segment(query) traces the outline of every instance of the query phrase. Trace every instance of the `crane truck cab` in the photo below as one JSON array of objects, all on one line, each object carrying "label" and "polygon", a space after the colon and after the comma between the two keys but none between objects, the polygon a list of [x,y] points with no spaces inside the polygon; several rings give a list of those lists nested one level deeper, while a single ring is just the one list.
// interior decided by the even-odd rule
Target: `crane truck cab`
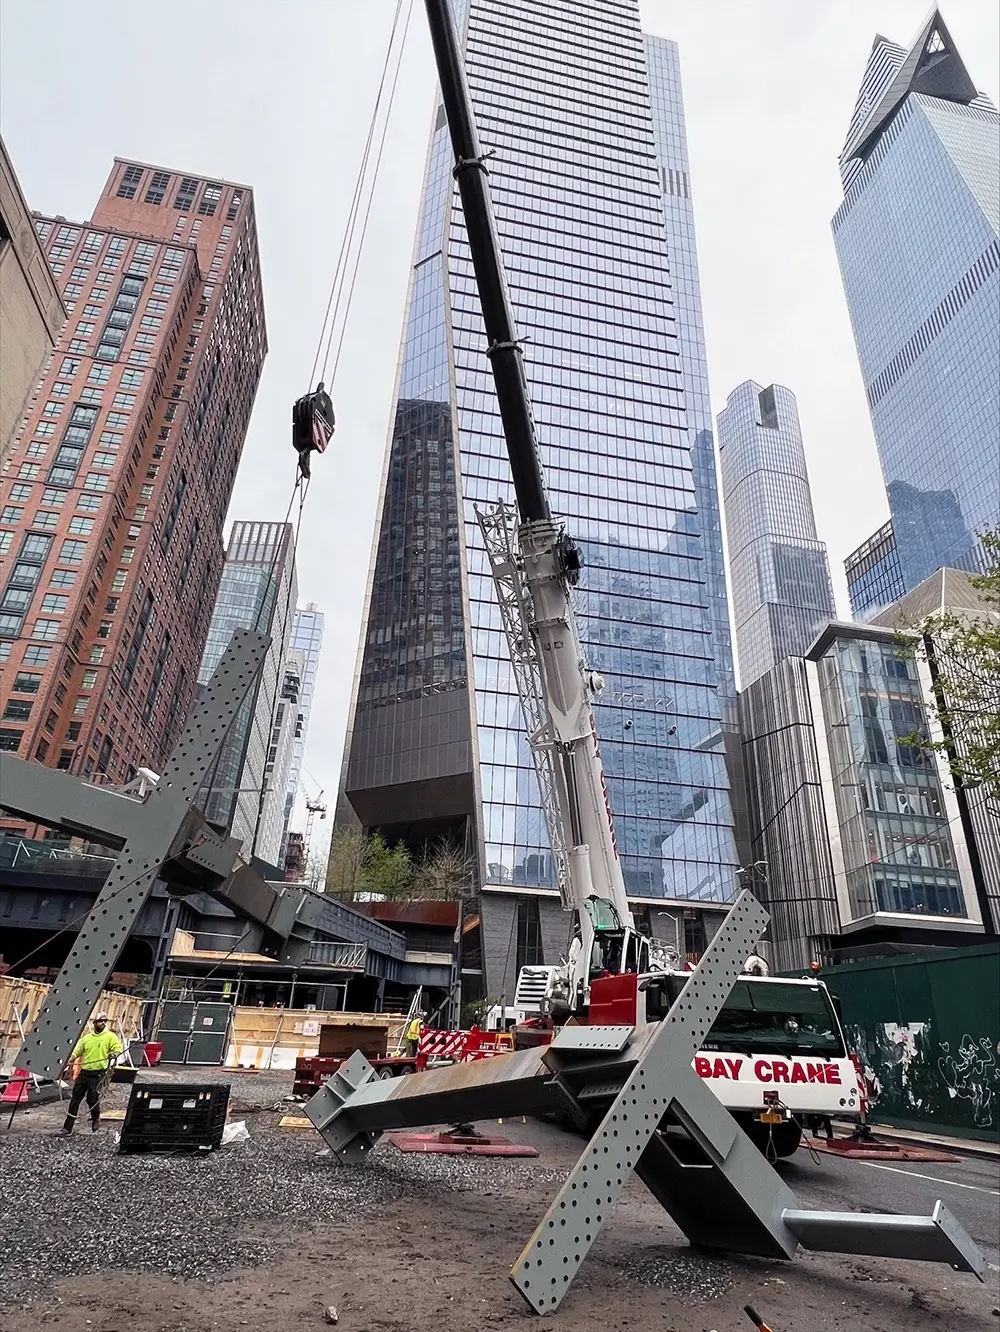
[{"label": "crane truck cab", "polygon": [[[835,1004],[825,984],[815,977],[771,978],[762,959],[753,954],[692,1061],[694,1069],[759,1148],[771,1159],[789,1156],[797,1150],[805,1127],[839,1117],[853,1119],[865,1109],[865,1097]],[[574,1017],[591,1025],[638,1025],[664,1019],[691,975],[676,963],[661,970],[608,972],[590,979],[588,1006]],[[526,1020],[514,1029],[516,1048],[548,1044],[560,1022],[552,1014]],[[592,1110],[599,1118],[607,1108],[595,1101]]]}]

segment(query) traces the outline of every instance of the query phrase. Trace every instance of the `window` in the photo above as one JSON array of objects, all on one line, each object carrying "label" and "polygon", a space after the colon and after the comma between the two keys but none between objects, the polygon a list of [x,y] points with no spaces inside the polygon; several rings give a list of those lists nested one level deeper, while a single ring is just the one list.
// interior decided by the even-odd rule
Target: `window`
[{"label": "window", "polygon": [[102,394],[100,389],[95,387],[84,387],[80,393],[80,400],[84,402],[100,404],[102,400]]},{"label": "window", "polygon": [[10,498],[15,501],[24,501],[30,498],[32,490],[31,484],[15,484],[10,487]]},{"label": "window", "polygon": [[10,549],[13,542],[13,532],[0,532],[0,555],[6,554]]},{"label": "window", "polygon": [[124,414],[113,412],[108,414],[107,420],[107,424],[114,428],[125,427],[128,423],[128,416]]},{"label": "window", "polygon": [[44,457],[46,452],[46,445],[44,441],[34,440],[30,442],[26,451],[26,457],[33,459],[39,459]]},{"label": "window", "polygon": [[97,452],[93,459],[92,466],[100,468],[112,468],[115,464],[116,458],[114,453],[102,452]]},{"label": "window", "polygon": [[2,716],[4,720],[28,721],[30,717],[32,706],[30,701],[14,699],[10,699],[7,703]]},{"label": "window", "polygon": [[40,422],[35,426],[34,433],[35,435],[42,438],[50,438],[55,432],[55,425],[51,422]]},{"label": "window", "polygon": [[63,411],[63,403],[50,400],[45,403],[42,414],[47,417],[54,418],[58,417]]},{"label": "window", "polygon": [[39,510],[34,516],[32,525],[36,528],[47,530],[55,529],[58,523],[58,514],[54,512]]},{"label": "window", "polygon": [[117,192],[119,198],[131,199],[135,197],[137,187],[142,178],[143,172],[142,167],[130,165],[125,167]]},{"label": "window", "polygon": [[0,751],[11,752],[17,752],[20,746],[22,736],[23,732],[19,730],[10,728],[0,728]]},{"label": "window", "polygon": [[0,512],[0,522],[13,525],[19,523],[23,515],[23,508],[11,506],[6,506]]},{"label": "window", "polygon": [[78,535],[88,535],[92,532],[93,526],[93,520],[88,518],[74,517],[70,519],[69,528],[70,533]]},{"label": "window", "polygon": [[133,407],[135,403],[135,394],[119,392],[115,394],[113,401],[113,406],[127,409]]},{"label": "window", "polygon": [[[39,475],[40,467],[36,464],[25,463],[20,466],[18,475],[19,479],[27,481],[34,480]],[[12,498],[16,498],[12,494]]]},{"label": "window", "polygon": [[112,581],[112,591],[118,593],[122,592],[125,587],[127,576],[127,570],[117,570]]},{"label": "window", "polygon": [[86,543],[78,540],[65,540],[58,558],[60,562],[72,565],[81,565],[86,548]]},{"label": "window", "polygon": [[124,564],[131,563],[133,559],[135,551],[135,548],[131,546],[127,546],[123,548],[120,558],[120,563]]},{"label": "window", "polygon": [[145,203],[159,205],[163,199],[165,191],[170,179],[169,173],[154,170],[145,198]]},{"label": "window", "polygon": [[57,568],[52,573],[49,580],[51,586],[61,588],[67,588],[74,585],[77,576],[76,572]]},{"label": "window", "polygon": [[51,654],[51,648],[34,645],[29,645],[25,650],[23,660],[25,665],[39,665],[43,666],[48,664]]},{"label": "window", "polygon": [[123,440],[123,435],[109,431],[103,431],[100,436],[99,441],[100,448],[111,449],[117,449]]},{"label": "window", "polygon": [[96,646],[91,648],[89,657],[90,663],[102,663],[105,651],[105,646]]},{"label": "window", "polygon": [[144,500],[148,500],[152,498],[153,488],[151,485],[143,485],[140,489],[140,498]]},{"label": "window", "polygon": [[97,675],[96,670],[88,669],[83,672],[81,684],[81,688],[86,689],[92,689],[96,683]]},{"label": "window", "polygon": [[47,594],[43,597],[40,609],[43,613],[52,614],[63,614],[68,604],[68,596],[57,594]]},{"label": "window", "polygon": [[20,635],[22,622],[22,616],[19,614],[0,612],[0,637],[7,637],[16,638]]},{"label": "window", "polygon": [[71,388],[70,383],[56,383],[51,386],[50,393],[53,398],[64,399],[69,397]]},{"label": "window", "polygon": [[242,202],[242,191],[236,190],[233,194],[227,213],[227,221],[235,220]]},{"label": "window", "polygon": [[133,517],[134,521],[142,521],[146,519],[148,506],[144,505],[137,505],[134,510]]},{"label": "window", "polygon": [[31,632],[31,636],[36,639],[45,640],[55,640],[58,636],[59,626],[59,622],[55,620],[36,619]]},{"label": "window", "polygon": [[32,672],[18,672],[16,676],[12,687],[13,691],[17,692],[34,694],[38,692],[42,678],[41,674]]},{"label": "window", "polygon": [[197,189],[198,181],[194,178],[183,177],[174,201],[174,209],[186,212],[190,211]]},{"label": "window", "polygon": [[109,637],[112,626],[110,621],[101,621],[98,628],[98,638],[106,639]]},{"label": "window", "polygon": [[125,370],[122,374],[120,383],[122,387],[136,387],[140,385],[144,376],[141,371],[131,370]]},{"label": "window", "polygon": [[102,497],[98,495],[90,493],[83,493],[78,497],[76,507],[77,511],[89,513],[97,512],[101,508]]},{"label": "window", "polygon": [[83,483],[84,489],[92,491],[105,491],[108,486],[109,478],[101,474],[91,472],[86,475]]},{"label": "window", "polygon": [[92,365],[87,376],[87,384],[106,385],[109,381],[111,372],[110,367],[94,365]]},{"label": "window", "polygon": [[222,194],[222,186],[217,184],[206,184],[198,209],[199,216],[214,216],[218,204]]},{"label": "window", "polygon": [[67,726],[66,737],[67,741],[76,741],[79,737],[81,729],[81,723],[77,721],[71,723]]}]

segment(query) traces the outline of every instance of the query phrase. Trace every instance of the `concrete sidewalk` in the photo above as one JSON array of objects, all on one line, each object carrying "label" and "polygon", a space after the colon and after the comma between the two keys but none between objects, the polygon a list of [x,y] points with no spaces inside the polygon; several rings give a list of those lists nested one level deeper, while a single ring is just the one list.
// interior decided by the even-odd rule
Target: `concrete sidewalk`
[{"label": "concrete sidewalk", "polygon": [[[875,1137],[890,1141],[909,1142],[915,1145],[994,1160],[1000,1163],[1000,1145],[983,1141],[954,1138],[940,1134],[926,1133],[871,1122],[870,1127]],[[850,1137],[850,1131],[843,1125],[839,1124],[835,1126],[838,1137]]]}]

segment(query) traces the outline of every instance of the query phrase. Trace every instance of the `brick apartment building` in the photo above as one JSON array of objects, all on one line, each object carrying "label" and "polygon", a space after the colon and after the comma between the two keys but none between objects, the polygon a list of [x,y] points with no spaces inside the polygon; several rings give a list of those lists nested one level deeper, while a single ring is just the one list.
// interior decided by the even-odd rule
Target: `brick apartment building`
[{"label": "brick apartment building", "polygon": [[117,159],[89,224],[36,216],[35,225],[70,316],[44,374],[0,485],[0,750],[110,784],[127,781],[139,765],[158,769],[177,740],[190,706],[223,564],[223,525],[267,347],[252,190]]}]

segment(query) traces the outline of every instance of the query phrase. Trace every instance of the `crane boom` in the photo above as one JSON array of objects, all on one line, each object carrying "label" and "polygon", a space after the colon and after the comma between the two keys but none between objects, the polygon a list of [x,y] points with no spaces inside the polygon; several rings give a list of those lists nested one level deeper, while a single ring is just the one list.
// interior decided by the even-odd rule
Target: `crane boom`
[{"label": "crane boom", "polygon": [[[592,705],[604,682],[584,661],[571,596],[582,566],[579,551],[550,510],[518,335],[494,218],[487,171],[478,133],[450,0],[425,0],[440,86],[455,159],[454,171],[462,203],[520,522],[505,540],[511,559],[491,559],[541,787],[563,905],[576,913],[579,932],[571,948],[563,995],[571,1009],[587,999],[597,937],[618,934],[613,951],[620,965],[635,969],[648,960],[648,943],[636,940],[615,838]],[[516,668],[528,656],[544,706],[544,725],[534,725],[532,699],[525,691],[526,672]],[[503,527],[505,506],[479,516],[485,538]],[[598,966],[607,967],[607,950],[598,950]]]}]

